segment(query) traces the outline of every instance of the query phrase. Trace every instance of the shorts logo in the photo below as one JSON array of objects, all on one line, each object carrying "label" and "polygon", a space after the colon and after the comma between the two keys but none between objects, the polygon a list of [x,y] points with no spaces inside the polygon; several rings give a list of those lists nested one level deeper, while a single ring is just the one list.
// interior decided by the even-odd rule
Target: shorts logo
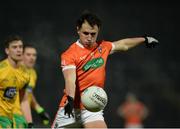
[{"label": "shorts logo", "polygon": [[104,63],[104,62],[103,58],[99,57],[100,58],[95,58],[87,62],[83,67],[83,71],[86,71],[90,69],[90,68],[95,69],[101,67]]}]

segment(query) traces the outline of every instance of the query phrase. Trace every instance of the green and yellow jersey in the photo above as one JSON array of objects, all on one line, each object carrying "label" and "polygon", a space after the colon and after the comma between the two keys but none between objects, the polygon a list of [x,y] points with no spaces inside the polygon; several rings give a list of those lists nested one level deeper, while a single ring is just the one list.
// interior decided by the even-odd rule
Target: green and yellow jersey
[{"label": "green and yellow jersey", "polygon": [[[11,119],[12,119],[14,113],[13,113],[15,108],[18,108],[20,111],[20,102],[19,91],[28,84],[29,84],[30,80],[30,76],[29,72],[26,67],[22,66],[22,65],[17,68],[14,68],[10,65],[8,60],[6,59],[0,62],[0,116],[7,117]],[[18,112],[21,114],[22,114],[22,112]]]},{"label": "green and yellow jersey", "polygon": [[[20,106],[18,102],[16,102],[13,112],[14,116],[14,120],[13,121],[14,127],[19,128],[25,128],[26,126],[26,122],[22,113]],[[26,84],[25,90],[29,90],[26,92],[29,92],[28,97],[29,103],[31,103],[32,99],[32,92],[35,87],[36,82],[37,78],[37,75],[35,70],[33,69],[27,69],[29,73],[30,77],[30,81],[29,82],[27,86]]]},{"label": "green and yellow jersey", "polygon": [[[28,69],[27,67],[28,72],[30,76],[30,80],[28,84],[28,86],[27,84],[25,88],[27,88],[24,90],[28,90],[29,94],[30,93],[28,97],[30,98],[28,98],[30,103],[31,103],[32,98],[32,94],[31,94],[33,89],[34,89],[36,85],[37,75],[35,69],[31,68],[33,69]],[[18,104],[18,102],[15,106],[13,113],[15,114],[22,115],[21,109],[20,108]]]}]

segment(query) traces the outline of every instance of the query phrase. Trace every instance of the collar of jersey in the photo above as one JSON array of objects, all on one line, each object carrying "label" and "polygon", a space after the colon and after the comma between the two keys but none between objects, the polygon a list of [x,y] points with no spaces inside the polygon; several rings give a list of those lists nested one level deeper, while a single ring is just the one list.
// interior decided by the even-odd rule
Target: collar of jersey
[{"label": "collar of jersey", "polygon": [[[80,42],[79,38],[76,42],[77,45],[82,48],[85,48]],[[89,49],[93,49],[97,47],[95,46],[91,48],[86,48]]]},{"label": "collar of jersey", "polygon": [[81,44],[79,38],[76,42],[76,43],[79,47],[83,48],[85,47]]}]

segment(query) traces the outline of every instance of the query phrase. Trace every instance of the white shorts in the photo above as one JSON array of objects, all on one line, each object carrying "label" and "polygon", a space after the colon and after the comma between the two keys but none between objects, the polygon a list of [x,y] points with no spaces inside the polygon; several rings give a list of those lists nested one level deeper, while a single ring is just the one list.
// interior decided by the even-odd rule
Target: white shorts
[{"label": "white shorts", "polygon": [[104,121],[103,112],[103,110],[98,112],[91,112],[87,110],[83,109],[82,110],[78,109],[75,109],[73,112],[75,117],[73,119],[72,115],[69,119],[69,117],[66,113],[66,115],[64,115],[64,107],[60,107],[56,115],[55,119],[53,123],[52,128],[59,128],[68,127],[72,127],[76,128],[84,126],[83,125],[83,124],[94,121],[100,120]]}]

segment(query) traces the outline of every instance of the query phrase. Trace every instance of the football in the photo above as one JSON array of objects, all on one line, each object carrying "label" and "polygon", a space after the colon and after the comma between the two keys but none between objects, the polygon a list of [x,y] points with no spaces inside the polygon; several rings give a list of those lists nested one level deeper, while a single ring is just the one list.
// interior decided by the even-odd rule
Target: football
[{"label": "football", "polygon": [[107,104],[108,100],[107,94],[106,93],[103,88],[96,86],[93,86],[89,87],[83,91],[81,97],[81,101],[84,107],[89,111],[93,112],[97,112],[104,109]]}]

